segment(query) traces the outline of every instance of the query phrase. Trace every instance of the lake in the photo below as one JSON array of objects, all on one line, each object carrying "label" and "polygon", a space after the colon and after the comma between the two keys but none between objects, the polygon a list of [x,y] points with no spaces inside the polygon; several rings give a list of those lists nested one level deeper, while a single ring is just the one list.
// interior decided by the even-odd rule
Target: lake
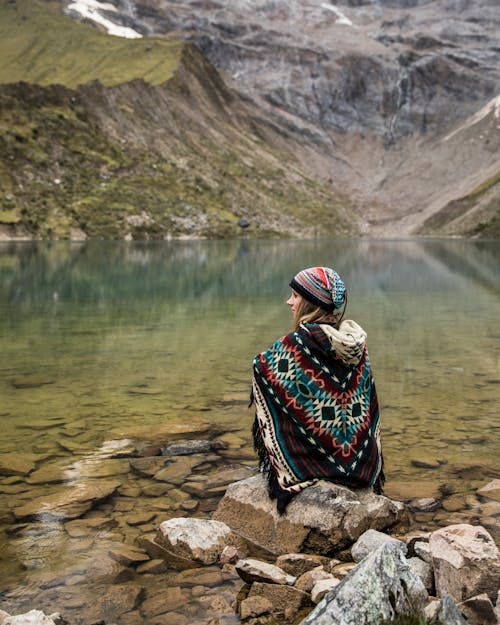
[{"label": "lake", "polygon": [[[354,319],[365,329],[379,397],[388,495],[399,498],[445,495],[448,505],[430,513],[416,511],[416,520],[431,527],[458,518],[479,519],[470,498],[474,490],[498,475],[500,420],[500,247],[497,241],[453,240],[358,240],[319,241],[225,241],[0,243],[0,482],[2,538],[0,579],[6,610],[34,607],[35,598],[55,611],[78,610],[79,580],[57,591],[41,590],[49,572],[66,571],[75,558],[83,561],[111,541],[130,540],[124,528],[101,531],[100,541],[70,537],[61,524],[18,523],[12,511],[31,500],[84,480],[110,476],[102,469],[113,451],[134,441],[159,442],[163,434],[199,421],[208,423],[240,450],[244,465],[252,466],[250,432],[253,415],[248,405],[252,357],[290,329],[291,315],[285,303],[291,277],[302,268],[322,264],[334,267],[346,282],[349,296],[346,317]],[[154,508],[161,497],[146,497],[137,489],[132,508],[123,503],[123,514]],[[166,506],[144,530],[180,511]],[[211,507],[191,505],[184,513],[210,516]],[[114,455],[119,477],[125,480],[127,462]],[[97,510],[101,517],[112,513],[109,502]],[[23,460],[28,469],[17,466]]]}]

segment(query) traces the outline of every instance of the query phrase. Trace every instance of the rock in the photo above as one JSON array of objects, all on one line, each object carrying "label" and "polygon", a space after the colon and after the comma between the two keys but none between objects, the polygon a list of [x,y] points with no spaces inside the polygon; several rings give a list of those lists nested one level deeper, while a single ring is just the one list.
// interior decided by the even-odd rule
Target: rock
[{"label": "rock", "polygon": [[183,587],[190,587],[192,588],[197,586],[218,587],[223,583],[224,579],[223,573],[218,567],[208,566],[210,567],[198,568],[189,570],[185,570],[178,573],[171,579],[171,583]]},{"label": "rock", "polygon": [[302,625],[319,625],[329,623],[337,625],[368,625],[385,619],[390,621],[398,614],[422,609],[427,602],[427,593],[420,579],[411,569],[398,546],[394,544],[385,544],[370,554],[359,563],[354,571],[337,585],[331,591],[302,622]]},{"label": "rock", "polygon": [[208,440],[190,440],[169,445],[162,449],[162,456],[172,456],[189,455],[199,453],[206,453],[212,450],[212,443]]},{"label": "rock", "polygon": [[80,620],[84,623],[95,623],[100,621],[110,625],[114,623],[121,622],[120,617],[136,608],[142,600],[144,593],[144,589],[140,586],[131,582],[124,584],[119,584],[102,588],[94,597],[94,600],[85,608],[80,609],[78,615]]},{"label": "rock", "polygon": [[92,508],[98,503],[113,494],[120,487],[120,482],[114,481],[93,480],[83,483],[73,484],[68,488],[50,495],[37,498],[13,510],[16,519],[20,520],[35,517],[39,518],[72,519],[79,517]]},{"label": "rock", "polygon": [[288,585],[283,585],[254,582],[249,592],[248,597],[263,597],[269,601],[272,605],[271,612],[274,616],[282,616],[286,613],[297,613],[302,607],[311,605],[311,601],[308,594]]},{"label": "rock", "polygon": [[332,576],[330,578],[326,578],[322,580],[317,581],[314,585],[311,591],[311,598],[314,604],[318,604],[330,591],[340,583],[340,580]]},{"label": "rock", "polygon": [[56,625],[55,620],[50,616],[45,615],[44,613],[38,610],[34,609],[27,613],[19,615],[13,616],[7,616],[3,622],[3,625]]},{"label": "rock", "polygon": [[500,579],[500,564],[499,551],[489,533],[481,526],[473,526],[465,524],[447,526],[432,533],[429,542],[434,569],[436,590],[439,595],[449,594],[455,601],[463,601],[473,596],[486,592],[491,599],[495,601]]},{"label": "rock", "polygon": [[239,606],[239,614],[242,621],[243,621],[252,617],[257,617],[264,614],[269,614],[272,609],[272,604],[270,600],[263,596],[256,595],[248,597],[241,602]]},{"label": "rock", "polygon": [[417,557],[412,557],[407,559],[413,571],[419,576],[423,583],[428,593],[432,595],[434,588],[434,578],[432,566],[428,563],[424,561]]},{"label": "rock", "polygon": [[275,564],[291,575],[298,577],[307,572],[321,565],[326,570],[329,566],[331,561],[328,557],[312,554],[301,554],[292,553],[279,556]]},{"label": "rock", "polygon": [[[92,558],[91,560],[85,563],[85,577],[94,582],[102,582],[108,584],[118,584],[130,580],[133,576],[133,571],[115,559],[105,554],[100,553]],[[83,566],[78,569],[83,571]]]},{"label": "rock", "polygon": [[321,565],[315,568],[302,574],[297,580],[295,584],[295,587],[300,590],[311,593],[312,589],[318,581],[336,579],[331,573],[327,573]]},{"label": "rock", "polygon": [[340,564],[333,566],[331,570],[332,574],[338,579],[342,579],[346,577],[357,567],[357,563],[340,563]]},{"label": "rock", "polygon": [[466,618],[468,625],[496,625],[498,621],[495,611],[495,607],[486,593],[472,597],[463,602],[458,604],[458,607]]},{"label": "rock", "polygon": [[227,545],[222,551],[219,560],[219,565],[230,564],[234,564],[238,561],[240,556],[237,547]]},{"label": "rock", "polygon": [[174,459],[168,460],[166,465],[153,476],[155,480],[166,482],[176,485],[181,485],[190,474],[195,466],[200,463],[200,459],[189,456],[179,456]]},{"label": "rock", "polygon": [[431,469],[437,469],[442,465],[438,460],[430,459],[411,459],[411,465],[418,468]]},{"label": "rock", "polygon": [[441,495],[440,488],[440,484],[427,479],[416,482],[398,481],[394,480],[388,481],[384,488],[385,495],[396,500],[408,501],[412,499],[428,498],[439,499]]},{"label": "rock", "polygon": [[460,611],[450,596],[446,594],[442,596],[442,597],[437,607],[436,614],[436,618],[438,625],[467,625]]},{"label": "rock", "polygon": [[167,569],[166,562],[162,559],[154,559],[143,563],[138,566],[136,570],[138,574],[157,574],[164,573]]},{"label": "rock", "polygon": [[146,552],[138,547],[134,547],[124,544],[118,544],[112,546],[108,551],[108,555],[114,560],[125,566],[135,565],[149,560],[150,559]]},{"label": "rock", "polygon": [[163,522],[159,527],[155,541],[159,545],[176,556],[203,564],[212,564],[218,561],[224,548],[231,539],[231,529],[225,524],[219,521],[187,518],[174,518]]},{"label": "rock", "polygon": [[432,564],[432,559],[430,547],[428,542],[418,541],[414,543],[414,551],[416,556],[428,564]]},{"label": "rock", "polygon": [[241,559],[235,564],[235,569],[239,576],[247,583],[251,583],[256,581],[261,582],[293,585],[297,578],[288,574],[277,566],[254,559]]},{"label": "rock", "polygon": [[129,465],[133,472],[142,477],[151,477],[165,466],[167,461],[162,457],[156,456],[149,456],[147,457],[136,458],[129,461]]},{"label": "rock", "polygon": [[118,522],[114,519],[106,517],[93,517],[91,518],[79,519],[66,522],[63,527],[70,537],[75,538],[79,538],[88,537],[93,532],[98,530],[114,528],[118,525]]},{"label": "rock", "polygon": [[351,554],[354,561],[359,562],[370,553],[382,545],[389,543],[393,543],[399,546],[402,551],[403,555],[407,555],[407,546],[404,542],[376,530],[369,529],[360,536],[351,549]]},{"label": "rock", "polygon": [[0,475],[8,476],[19,475],[27,475],[34,470],[36,456],[23,452],[22,454],[18,453],[9,453],[3,454],[0,458]]},{"label": "rock", "polygon": [[8,613],[3,610],[0,609],[0,625],[4,625],[2,624],[4,623],[6,618],[10,616]]},{"label": "rock", "polygon": [[325,481],[321,481],[303,490],[289,504],[285,515],[279,516],[276,510],[276,503],[269,498],[265,478],[260,474],[250,478],[231,484],[212,517],[224,522],[251,544],[276,556],[291,552],[329,553],[348,546],[370,527],[384,529],[396,523],[402,518],[404,512],[403,505],[376,494],[367,489],[352,491],[344,487]]},{"label": "rock", "polygon": [[494,500],[500,503],[500,479],[494,479],[484,486],[477,490],[477,495],[485,498]]},{"label": "rock", "polygon": [[419,498],[417,499],[411,499],[408,504],[409,508],[413,511],[417,511],[428,512],[436,510],[440,505],[440,500],[433,498]]}]

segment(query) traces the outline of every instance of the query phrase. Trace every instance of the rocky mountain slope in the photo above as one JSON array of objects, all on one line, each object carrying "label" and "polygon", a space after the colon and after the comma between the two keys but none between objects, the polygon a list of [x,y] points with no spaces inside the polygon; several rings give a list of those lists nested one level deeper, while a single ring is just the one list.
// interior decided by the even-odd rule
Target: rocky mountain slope
[{"label": "rocky mountain slope", "polygon": [[[138,0],[118,3],[114,19],[144,34],[174,32],[195,43],[236,89],[260,108],[285,133],[294,135],[302,145],[313,146],[315,159],[308,150],[301,161],[317,176],[342,184],[361,207],[365,231],[378,234],[438,233],[449,234],[498,234],[500,160],[498,156],[498,107],[496,98],[500,92],[500,14],[497,0],[340,0],[335,3],[319,0],[209,0]],[[457,221],[458,204],[462,217]]]},{"label": "rocky mountain slope", "polygon": [[[27,2],[3,5],[2,17],[11,20],[10,31],[18,30],[15,36],[0,38],[1,57],[15,59],[1,70],[4,84],[0,85],[0,178],[2,189],[0,231],[4,237],[81,238],[161,238],[198,236],[217,237],[238,236],[244,231],[249,236],[313,236],[319,227],[327,233],[350,234],[358,231],[358,218],[347,196],[306,173],[293,155],[293,141],[289,143],[270,125],[258,120],[255,108],[226,86],[215,69],[192,44],[153,39],[128,41],[104,35],[86,26],[51,13],[50,38],[44,36],[43,27],[48,18],[45,6]],[[52,74],[43,75],[43,56],[55,59],[58,50],[64,51]],[[93,58],[83,52],[81,38],[87,36],[84,48],[99,51]],[[22,59],[17,58],[15,40],[25,43]],[[17,82],[23,76],[31,82]]]},{"label": "rocky mountain slope", "polygon": [[[0,208],[0,235],[160,238],[174,236],[235,236],[245,231],[256,236],[272,234],[301,236],[366,233],[376,235],[437,234],[500,236],[500,181],[499,136],[500,50],[497,39],[500,19],[495,0],[344,0],[335,4],[313,0],[227,1],[120,0],[101,9],[102,23],[112,22],[146,38],[130,40],[111,37],[60,15],[61,5],[36,4],[35,0],[0,0],[0,51],[6,60],[0,69],[0,180],[4,199]],[[65,11],[81,19],[85,0],[75,0]]]}]

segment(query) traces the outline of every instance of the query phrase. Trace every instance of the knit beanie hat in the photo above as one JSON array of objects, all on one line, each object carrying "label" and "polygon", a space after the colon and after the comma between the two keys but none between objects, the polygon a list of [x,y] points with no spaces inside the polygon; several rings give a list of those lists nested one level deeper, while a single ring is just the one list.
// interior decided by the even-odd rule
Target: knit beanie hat
[{"label": "knit beanie hat", "polygon": [[341,310],[345,306],[346,300],[346,288],[344,283],[338,274],[333,269],[326,267],[312,267],[303,270],[294,276],[290,283],[290,287],[308,301],[319,306],[329,312]]}]

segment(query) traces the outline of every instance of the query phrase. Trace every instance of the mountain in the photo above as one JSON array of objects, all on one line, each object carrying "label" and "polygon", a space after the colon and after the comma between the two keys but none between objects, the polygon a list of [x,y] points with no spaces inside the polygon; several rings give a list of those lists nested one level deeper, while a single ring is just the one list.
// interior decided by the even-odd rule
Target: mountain
[{"label": "mountain", "polygon": [[[304,236],[327,234],[499,236],[500,179],[498,99],[500,81],[499,14],[496,0],[347,0],[336,3],[308,0],[177,0],[119,0],[89,14],[87,0],[77,0],[66,6],[65,13],[109,30],[111,25],[136,39],[114,38],[73,21],[62,24],[59,5],[36,4],[33,0],[1,0],[0,52],[8,61],[0,71],[0,109],[5,127],[13,125],[12,112],[29,91],[39,117],[66,105],[57,100],[48,108],[41,102],[59,92],[65,103],[79,102],[80,133],[69,123],[66,138],[45,152],[63,152],[73,175],[62,177],[57,172],[69,169],[59,158],[57,166],[34,162],[21,139],[12,138],[0,158],[2,187],[9,181],[0,220],[19,220],[17,228],[39,236],[66,236],[78,230],[93,237],[235,236],[245,228],[250,235],[277,234]],[[33,131],[29,106],[16,133],[24,138]],[[39,119],[36,130],[51,144],[52,125]],[[90,144],[80,149],[84,177],[74,151],[75,135]],[[65,107],[61,126],[76,116]],[[40,190],[56,207],[43,207]],[[49,23],[53,36],[46,40],[43,23]],[[67,91],[50,85],[52,81],[61,82]],[[12,84],[22,80],[33,85]]]}]

